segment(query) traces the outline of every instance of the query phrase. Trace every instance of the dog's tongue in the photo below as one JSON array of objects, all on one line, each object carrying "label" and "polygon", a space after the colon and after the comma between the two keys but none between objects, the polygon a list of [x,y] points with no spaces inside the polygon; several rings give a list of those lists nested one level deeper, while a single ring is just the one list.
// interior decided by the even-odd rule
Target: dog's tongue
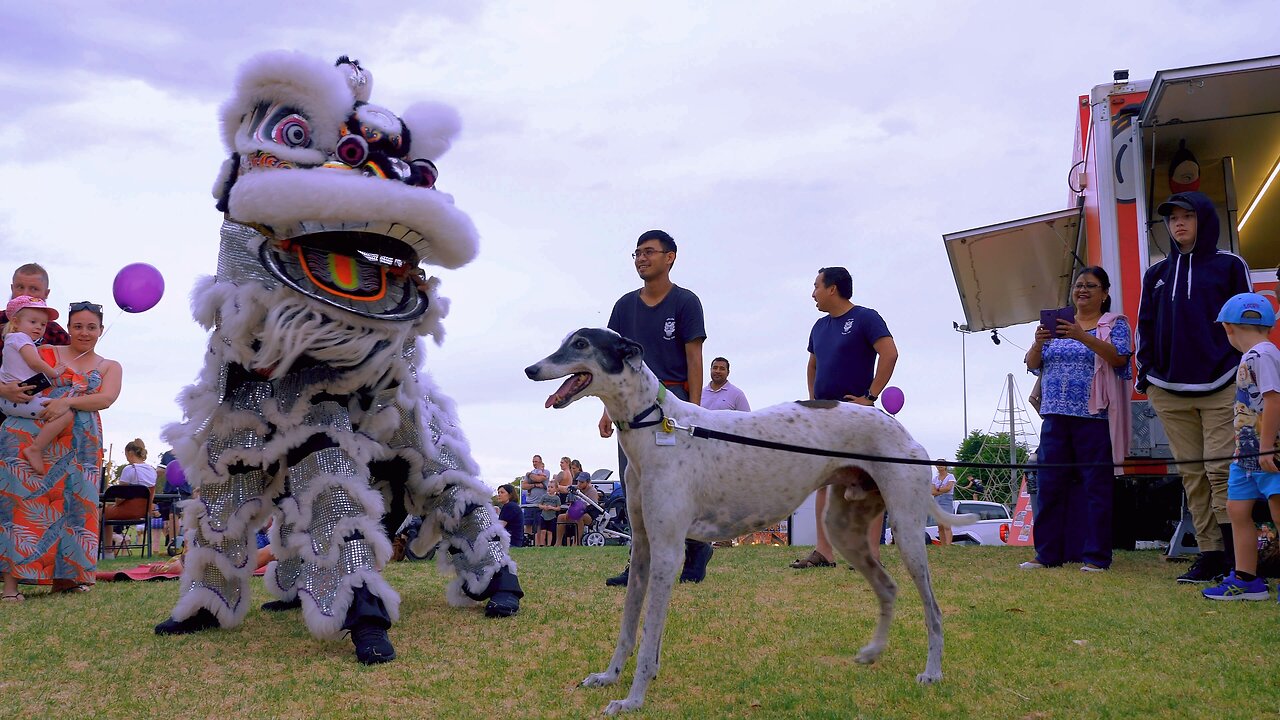
[{"label": "dog's tongue", "polygon": [[550,408],[558,402],[569,397],[572,393],[571,387],[577,380],[577,375],[570,375],[554,393],[547,398],[544,408]]}]

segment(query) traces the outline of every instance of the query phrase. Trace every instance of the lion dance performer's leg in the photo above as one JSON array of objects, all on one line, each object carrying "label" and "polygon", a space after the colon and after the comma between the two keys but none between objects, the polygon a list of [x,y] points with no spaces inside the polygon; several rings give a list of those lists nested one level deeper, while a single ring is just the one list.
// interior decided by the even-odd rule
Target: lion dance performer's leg
[{"label": "lion dance performer's leg", "polygon": [[412,550],[420,557],[436,549],[441,571],[454,576],[446,592],[450,604],[465,607],[486,600],[485,613],[493,618],[516,614],[522,594],[516,574],[516,565],[509,555],[509,536],[497,521],[492,508],[491,491],[480,481],[478,469],[462,432],[458,429],[454,404],[433,385],[428,375],[417,373],[418,344],[410,341],[382,384],[385,389],[374,395],[360,430],[381,440],[389,455],[375,463],[374,485],[391,501],[390,507],[405,507],[391,519],[390,528],[398,527],[405,512],[425,516]]},{"label": "lion dance performer's leg", "polygon": [[179,601],[168,620],[156,627],[157,634],[180,634],[218,627],[234,627],[244,620],[249,601],[248,581],[256,566],[256,545],[254,535],[272,513],[269,497],[279,487],[265,467],[264,448],[273,431],[262,417],[262,404],[270,395],[270,383],[243,381],[247,374],[234,364],[212,363],[205,369],[205,382],[188,387],[181,400],[189,415],[205,419],[192,431],[190,425],[176,425],[166,429],[166,437],[172,444],[196,493],[194,498],[182,504],[186,545]]},{"label": "lion dance performer's leg", "polygon": [[424,376],[419,381],[424,398],[416,409],[421,419],[418,442],[424,453],[423,467],[409,483],[409,511],[424,515],[424,522],[414,545],[415,554],[421,555],[438,543],[437,559],[442,571],[455,576],[448,586],[447,598],[452,605],[465,606],[477,601],[487,601],[485,613],[494,618],[517,613],[522,593],[516,573],[516,565],[509,555],[510,537],[497,521],[493,511],[490,489],[479,480],[479,473],[466,441],[457,425],[453,403]]}]

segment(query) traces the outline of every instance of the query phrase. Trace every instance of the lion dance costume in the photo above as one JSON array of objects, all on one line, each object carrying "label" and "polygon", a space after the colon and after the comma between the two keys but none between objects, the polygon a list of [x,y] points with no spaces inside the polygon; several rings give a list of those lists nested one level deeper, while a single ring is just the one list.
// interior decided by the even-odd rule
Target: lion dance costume
[{"label": "lion dance costume", "polygon": [[436,295],[437,279],[424,280],[420,262],[455,269],[475,257],[478,236],[469,218],[435,187],[437,161],[461,126],[454,110],[430,102],[411,106],[401,117],[368,102],[373,79],[357,62],[343,57],[334,65],[288,51],[257,55],[240,70],[234,95],[221,109],[223,140],[231,153],[213,190],[223,216],[217,274],[199,281],[192,295],[193,315],[212,333],[202,375],[178,397],[187,419],[164,430],[197,494],[183,509],[187,547],[179,601],[157,634],[177,634],[240,624],[247,612],[256,552],[255,532],[269,521],[273,561],[266,569],[266,586],[278,599],[263,606],[267,611],[301,607],[307,626],[317,637],[334,638],[349,630],[361,663],[384,662],[395,657],[386,630],[398,617],[399,596],[379,573],[392,552],[388,534],[410,513],[425,517],[412,549],[422,555],[435,548],[441,570],[455,575],[446,594],[454,606],[486,601],[488,616],[517,613],[521,593],[506,531],[496,522],[489,496],[457,424],[454,408],[419,368],[426,335],[440,342],[447,300]]}]

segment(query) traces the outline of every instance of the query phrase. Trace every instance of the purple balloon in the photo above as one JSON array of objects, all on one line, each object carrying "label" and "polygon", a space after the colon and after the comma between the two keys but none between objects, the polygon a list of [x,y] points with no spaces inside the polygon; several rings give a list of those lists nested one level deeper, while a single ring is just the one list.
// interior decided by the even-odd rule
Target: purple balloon
[{"label": "purple balloon", "polygon": [[575,499],[567,511],[567,516],[569,520],[576,522],[584,515],[587,505],[582,499]]},{"label": "purple balloon", "polygon": [[158,303],[164,292],[164,280],[157,268],[145,263],[134,263],[124,267],[117,273],[113,285],[113,296],[116,303],[122,310],[132,313],[139,313],[150,309]]},{"label": "purple balloon", "polygon": [[185,473],[176,458],[165,466],[165,481],[167,486],[175,488],[182,486],[186,483]]},{"label": "purple balloon", "polygon": [[890,415],[896,415],[902,408],[905,400],[903,391],[899,388],[895,386],[889,386],[881,393],[880,398],[883,407]]}]

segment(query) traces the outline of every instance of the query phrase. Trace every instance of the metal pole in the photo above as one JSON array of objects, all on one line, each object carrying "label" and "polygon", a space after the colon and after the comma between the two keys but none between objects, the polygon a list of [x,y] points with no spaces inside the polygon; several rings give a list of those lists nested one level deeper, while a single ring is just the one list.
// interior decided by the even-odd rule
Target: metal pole
[{"label": "metal pole", "polygon": [[964,434],[963,438],[967,438],[969,434],[969,429],[967,417],[967,363],[966,340],[967,332],[961,332],[962,344],[962,398],[963,404]]},{"label": "metal pole", "polygon": [[[1007,376],[1008,400],[1008,428],[1010,445],[1009,454],[1009,464],[1017,464],[1017,453],[1015,429],[1015,417],[1016,407],[1014,393],[1014,375],[1010,372]],[[1010,482],[1011,496],[1016,504],[1019,491],[1017,469],[1010,468]]]}]

